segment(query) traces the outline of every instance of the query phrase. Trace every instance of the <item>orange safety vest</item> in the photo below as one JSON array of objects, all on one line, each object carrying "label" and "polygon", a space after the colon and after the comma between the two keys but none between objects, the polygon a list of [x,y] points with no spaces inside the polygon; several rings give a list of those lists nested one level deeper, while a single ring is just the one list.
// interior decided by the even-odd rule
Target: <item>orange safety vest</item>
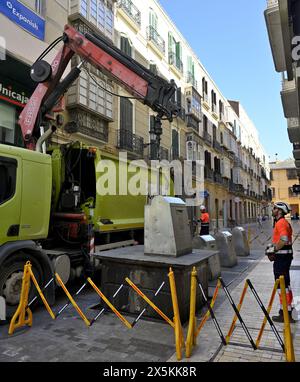
[{"label": "orange safety vest", "polygon": [[209,224],[210,220],[210,217],[208,213],[202,213],[201,217],[200,219],[202,224]]},{"label": "orange safety vest", "polygon": [[273,232],[273,238],[272,240],[273,244],[278,244],[280,240],[284,241],[286,244],[282,249],[276,252],[276,253],[281,254],[291,254],[293,253],[292,246],[292,239],[293,231],[291,226],[288,221],[284,218],[283,217],[281,218],[275,222],[275,224]]}]

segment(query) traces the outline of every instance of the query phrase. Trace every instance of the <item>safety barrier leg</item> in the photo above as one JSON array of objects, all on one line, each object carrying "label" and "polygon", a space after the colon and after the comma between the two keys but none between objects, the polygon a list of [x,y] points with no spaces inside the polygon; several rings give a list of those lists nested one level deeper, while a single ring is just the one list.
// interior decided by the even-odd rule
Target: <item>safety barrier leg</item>
[{"label": "safety barrier leg", "polygon": [[214,312],[211,307],[206,296],[202,286],[197,276],[197,281],[203,297],[206,305],[207,305],[209,311],[216,329],[220,337],[223,344],[224,346],[225,344],[226,347],[227,343],[221,329],[219,324],[214,313]]},{"label": "safety barrier leg", "polygon": [[32,326],[32,313],[28,305],[29,290],[30,290],[31,263],[27,262],[24,268],[24,271],[22,279],[22,286],[19,306],[18,307],[10,323],[8,334],[12,335],[16,329],[25,326]]},{"label": "safety barrier leg", "polygon": [[87,280],[96,292],[104,301],[110,308],[115,314],[127,327],[127,328],[132,329],[132,325],[128,322],[110,302],[106,297],[93,282],[89,277]]},{"label": "safety barrier leg", "polygon": [[125,278],[126,281],[136,292],[138,294],[157,312],[173,329],[175,329],[175,325],[173,321],[168,318],[150,299],[128,278]]},{"label": "safety barrier leg", "polygon": [[186,358],[190,358],[191,356],[193,347],[196,345],[196,299],[197,281],[196,276],[197,278],[197,272],[195,266],[191,274],[191,279],[190,300],[190,311],[189,324],[187,337],[186,342]]},{"label": "safety barrier leg", "polygon": [[257,348],[248,329],[243,320],[232,298],[222,278],[220,278],[221,283],[224,291],[232,307],[236,314],[245,333],[254,350],[257,350]]},{"label": "safety barrier leg", "polygon": [[[263,312],[265,316],[265,318],[263,322],[263,329],[264,329],[266,322],[267,321],[268,321],[271,327],[271,328],[284,352],[285,352],[285,348],[284,343],[281,338],[274,324],[269,315],[269,313],[266,309],[256,291],[250,280],[246,280],[254,296]],[[258,338],[260,339],[263,331],[259,334]],[[256,341],[256,345],[258,349],[259,341]],[[278,286],[278,282],[274,284]],[[274,294],[273,300],[275,296],[276,291]]]},{"label": "safety barrier leg", "polygon": [[31,278],[45,306],[48,312],[52,318],[53,319],[55,320],[55,315],[49,305],[41,290],[33,273],[31,268],[30,267],[30,272]]},{"label": "safety barrier leg", "polygon": [[287,363],[288,362],[295,362],[295,358],[294,349],[291,331],[290,324],[288,309],[287,298],[286,294],[285,281],[284,276],[280,276],[280,285],[282,300],[282,305],[284,320],[284,333],[285,345],[286,353],[285,351]]},{"label": "safety barrier leg", "polygon": [[184,339],[180,316],[177,293],[175,279],[173,270],[170,268],[168,276],[169,278],[172,302],[174,315],[175,333],[175,340],[176,350],[177,360],[181,360],[182,358],[182,351],[181,351],[184,346]]},{"label": "safety barrier leg", "polygon": [[58,282],[64,291],[67,296],[78,313],[88,327],[90,326],[90,322],[81,310],[65,286],[59,275],[56,273],[55,275]]},{"label": "safety barrier leg", "polygon": [[[234,318],[228,333],[226,337],[226,343],[229,344],[230,339],[232,335],[236,325],[236,322],[238,318],[237,314],[235,314]],[[241,310],[248,287],[248,283],[246,281],[244,287],[238,306],[237,307],[238,313]]]},{"label": "safety barrier leg", "polygon": [[[196,333],[196,337],[198,337],[199,334],[209,317],[210,315],[210,311],[208,310],[207,312],[200,323],[197,329]],[[219,279],[218,280],[217,285],[213,295],[213,297],[210,305],[211,309],[214,307],[215,302],[218,295],[219,290],[221,287],[221,283]]]}]

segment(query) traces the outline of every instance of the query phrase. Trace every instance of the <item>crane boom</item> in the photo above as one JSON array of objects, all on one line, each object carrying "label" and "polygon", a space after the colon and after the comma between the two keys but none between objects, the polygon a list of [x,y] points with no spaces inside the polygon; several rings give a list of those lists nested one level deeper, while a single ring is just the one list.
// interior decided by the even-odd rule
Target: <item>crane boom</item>
[{"label": "crane boom", "polygon": [[[28,148],[34,148],[34,139],[40,135],[40,125],[58,101],[80,75],[82,63],[88,63],[99,69],[118,84],[123,87],[134,97],[158,113],[156,120],[158,125],[163,117],[171,121],[174,117],[178,115],[179,109],[171,100],[176,90],[176,85],[173,79],[169,82],[158,76],[124,53],[103,37],[88,33],[83,35],[71,26],[66,24],[62,40],[64,44],[56,56],[51,65],[42,60],[38,60],[32,67],[31,76],[35,81],[39,83],[20,116],[19,122],[25,143]],[[73,68],[67,76],[61,81],[62,76],[70,61],[75,54],[81,58],[82,62],[79,66]]]}]

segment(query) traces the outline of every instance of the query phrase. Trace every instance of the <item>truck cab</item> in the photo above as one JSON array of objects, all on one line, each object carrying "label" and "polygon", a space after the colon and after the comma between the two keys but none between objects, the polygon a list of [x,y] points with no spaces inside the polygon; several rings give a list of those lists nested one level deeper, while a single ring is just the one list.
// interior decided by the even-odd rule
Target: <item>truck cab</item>
[{"label": "truck cab", "polygon": [[0,144],[0,295],[5,298],[8,309],[18,303],[24,265],[28,260],[33,261],[34,272],[41,283],[52,274],[52,268],[48,258],[41,250],[36,243],[40,240],[45,239],[48,235],[52,188],[52,172],[51,157],[47,155],[17,147]]}]

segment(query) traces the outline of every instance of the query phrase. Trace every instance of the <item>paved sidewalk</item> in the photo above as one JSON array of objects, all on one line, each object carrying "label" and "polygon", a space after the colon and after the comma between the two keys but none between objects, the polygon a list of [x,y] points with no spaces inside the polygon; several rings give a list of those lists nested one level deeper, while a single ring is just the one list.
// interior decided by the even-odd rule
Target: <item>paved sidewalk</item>
[{"label": "paved sidewalk", "polygon": [[[200,333],[198,339],[197,344],[190,359],[184,359],[183,362],[285,362],[285,355],[282,353],[281,348],[269,324],[267,323],[260,347],[269,349],[267,350],[253,350],[247,337],[238,320],[236,328],[230,341],[238,345],[223,346],[221,342],[212,320],[209,319]],[[263,255],[253,269],[240,275],[229,288],[234,301],[238,305],[239,301],[246,279],[250,279],[265,306],[267,307],[274,285],[274,281],[272,269],[272,264],[263,254],[263,245],[257,242],[252,242],[252,247]],[[255,342],[259,332],[264,316],[252,293],[249,288],[241,310],[241,315],[249,330]],[[300,225],[293,224],[295,236],[294,251],[294,259],[291,273],[292,287],[296,303],[298,298],[298,311],[300,316],[300,235],[297,239],[297,236],[300,231]],[[226,336],[234,316],[234,312],[225,295],[223,289],[218,298],[222,301],[216,304],[214,311],[224,335]],[[300,320],[295,324],[291,325],[296,361],[300,361]],[[279,307],[278,297],[276,296],[271,314],[277,314]],[[275,324],[278,331],[283,339],[283,324]],[[263,241],[262,237],[266,237],[268,232],[271,232],[271,226],[264,230],[264,235],[261,235],[260,240]],[[207,311],[204,308],[202,314],[198,321],[200,323],[202,315]],[[173,356],[169,361],[175,361],[177,357]],[[252,248],[251,252],[256,252]]]}]

